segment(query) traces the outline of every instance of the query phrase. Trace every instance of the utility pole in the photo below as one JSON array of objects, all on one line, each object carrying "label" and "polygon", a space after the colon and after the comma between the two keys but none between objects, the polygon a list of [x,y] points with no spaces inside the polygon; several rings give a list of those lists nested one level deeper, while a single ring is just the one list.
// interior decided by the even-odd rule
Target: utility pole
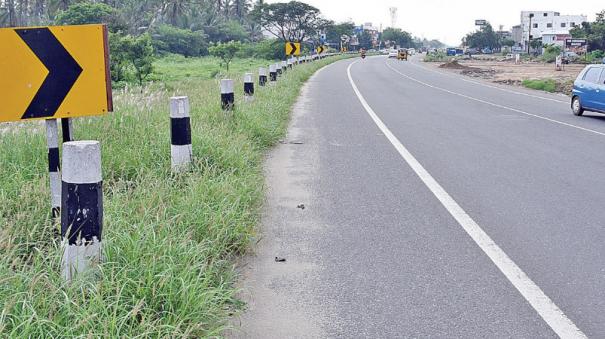
[{"label": "utility pole", "polygon": [[527,48],[528,52],[528,56],[530,53],[530,49],[531,39],[532,19],[534,16],[533,12],[532,14],[531,12],[529,15],[529,23],[528,40]]}]

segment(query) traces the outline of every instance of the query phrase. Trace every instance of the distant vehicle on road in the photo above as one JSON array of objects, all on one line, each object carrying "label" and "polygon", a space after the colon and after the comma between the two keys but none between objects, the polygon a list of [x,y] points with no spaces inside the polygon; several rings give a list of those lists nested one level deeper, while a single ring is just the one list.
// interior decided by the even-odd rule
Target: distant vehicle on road
[{"label": "distant vehicle on road", "polygon": [[409,48],[407,51],[409,55],[414,55],[416,54],[416,50],[413,48]]},{"label": "distant vehicle on road", "polygon": [[465,54],[466,54],[470,56],[477,54],[479,54],[479,50],[476,48],[467,48]]},{"label": "distant vehicle on road", "polygon": [[575,80],[572,95],[571,107],[574,115],[581,116],[585,110],[594,112],[605,113],[605,64],[601,65],[587,65]]},{"label": "distant vehicle on road", "polygon": [[407,62],[408,58],[409,50],[405,49],[399,49],[397,59],[400,60],[406,60]]},{"label": "distant vehicle on road", "polygon": [[485,54],[493,54],[493,53],[492,49],[488,48],[484,48],[483,50],[482,48],[482,53]]},{"label": "distant vehicle on road", "polygon": [[397,58],[398,56],[398,51],[396,50],[390,50],[388,54],[388,58]]}]

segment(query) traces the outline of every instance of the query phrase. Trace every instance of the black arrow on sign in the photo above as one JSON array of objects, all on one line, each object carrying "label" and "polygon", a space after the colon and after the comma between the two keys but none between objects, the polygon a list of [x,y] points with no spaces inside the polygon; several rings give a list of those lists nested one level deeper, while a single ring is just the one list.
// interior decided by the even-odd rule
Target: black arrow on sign
[{"label": "black arrow on sign", "polygon": [[49,72],[46,78],[23,115],[21,119],[53,117],[57,111],[81,74],[83,70],[81,67],[48,28],[35,28],[33,29],[19,29],[15,30],[20,37],[45,66]]},{"label": "black arrow on sign", "polygon": [[295,43],[291,42],[289,43],[292,51],[291,54],[296,54],[297,50],[297,45]]}]

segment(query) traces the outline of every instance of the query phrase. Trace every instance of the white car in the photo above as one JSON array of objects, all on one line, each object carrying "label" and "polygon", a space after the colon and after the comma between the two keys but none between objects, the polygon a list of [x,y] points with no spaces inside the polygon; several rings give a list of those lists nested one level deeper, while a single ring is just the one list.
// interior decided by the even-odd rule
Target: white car
[{"label": "white car", "polygon": [[390,50],[388,54],[388,58],[396,58],[398,57],[398,53],[397,50]]}]

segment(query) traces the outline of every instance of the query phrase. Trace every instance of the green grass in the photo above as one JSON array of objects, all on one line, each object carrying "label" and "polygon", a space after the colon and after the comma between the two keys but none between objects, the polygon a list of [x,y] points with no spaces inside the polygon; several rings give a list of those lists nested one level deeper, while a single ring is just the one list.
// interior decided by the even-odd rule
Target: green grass
[{"label": "green grass", "polygon": [[[290,109],[297,98],[301,85],[319,68],[334,59],[301,65],[286,74],[276,85],[258,89],[254,103],[244,103],[241,96],[241,74],[267,61],[236,60],[232,68],[238,94],[235,111],[227,115],[220,110],[218,79],[212,79],[205,66],[216,60],[159,60],[156,77],[164,80],[142,88],[127,88],[116,92],[114,98],[116,111],[104,117],[75,119],[76,139],[93,139],[102,142],[105,213],[103,241],[105,261],[99,268],[96,279],[81,277],[68,286],[60,277],[60,239],[57,225],[49,221],[49,199],[45,139],[42,126],[34,121],[4,134],[0,139],[0,285],[0,337],[18,338],[79,337],[104,338],[127,337],[218,337],[226,327],[229,315],[240,310],[242,305],[236,298],[234,266],[235,258],[246,250],[254,237],[264,196],[262,164],[265,152],[285,135]],[[170,171],[169,98],[174,95],[188,95],[191,103],[192,133],[195,161],[191,171],[175,176]]]},{"label": "green grass", "polygon": [[[154,63],[154,73],[150,78],[156,81],[168,82],[186,79],[190,79],[205,80],[214,78],[226,74],[225,68],[221,66],[221,60],[213,57],[195,58],[186,58],[180,55],[171,55],[160,59]],[[242,74],[246,72],[257,72],[259,67],[268,67],[269,61],[260,59],[239,59],[234,61],[230,66],[229,73],[234,74]]]},{"label": "green grass", "polygon": [[525,87],[532,89],[546,91],[551,93],[556,91],[557,86],[555,81],[551,79],[542,79],[540,80],[523,80],[522,85]]}]

